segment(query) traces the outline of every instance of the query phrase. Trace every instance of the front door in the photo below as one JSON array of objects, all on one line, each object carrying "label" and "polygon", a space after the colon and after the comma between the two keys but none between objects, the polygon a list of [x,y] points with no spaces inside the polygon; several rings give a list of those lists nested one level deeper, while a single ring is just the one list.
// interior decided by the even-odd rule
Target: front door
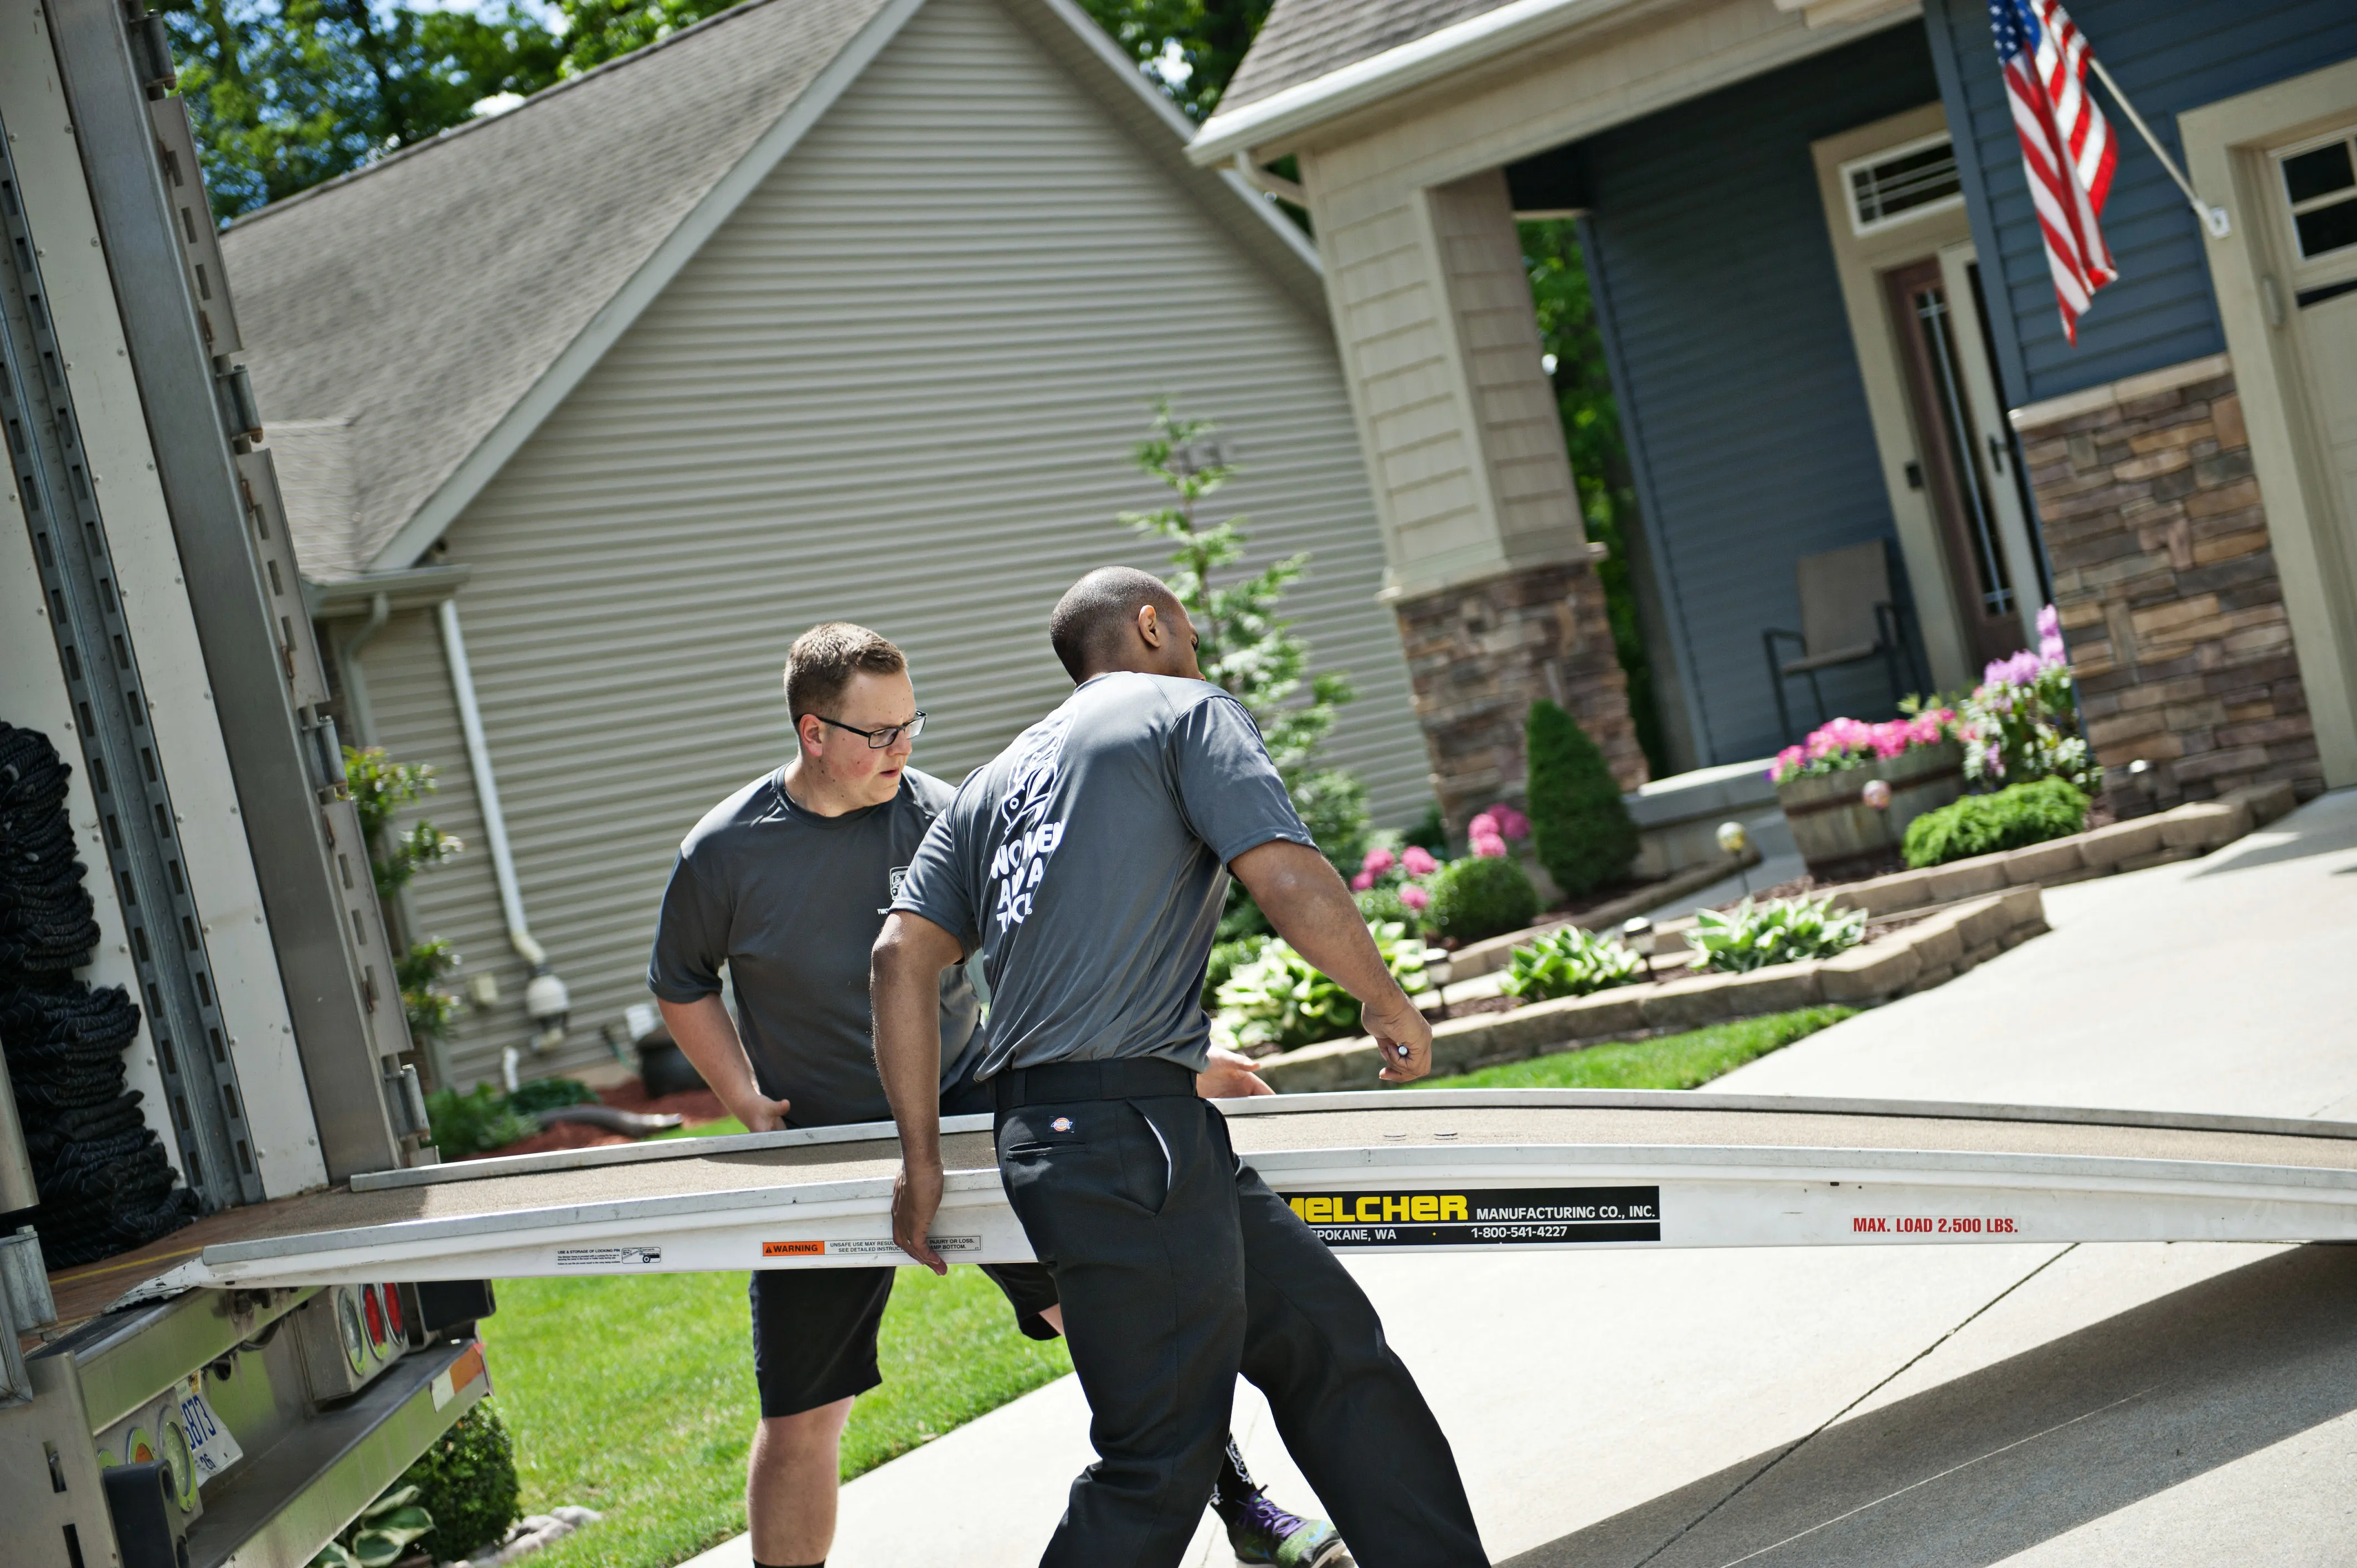
[{"label": "front door", "polygon": [[2276,153],[2277,217],[2291,261],[2289,299],[2273,302],[2297,337],[2322,454],[2343,560],[2357,559],[2357,125],[2347,125]]},{"label": "front door", "polygon": [[1956,295],[1953,269],[1936,256],[1881,274],[1884,296],[1903,367],[1919,459],[1908,478],[1925,490],[1939,526],[1968,654],[1975,663],[2007,657],[2026,646],[2025,622],[2038,593],[2034,562],[2024,558],[2020,526],[2006,514],[2019,510],[2006,435],[1975,410],[1975,382],[1995,383],[1985,363],[1969,363],[1966,356],[1986,359],[1971,300]]}]

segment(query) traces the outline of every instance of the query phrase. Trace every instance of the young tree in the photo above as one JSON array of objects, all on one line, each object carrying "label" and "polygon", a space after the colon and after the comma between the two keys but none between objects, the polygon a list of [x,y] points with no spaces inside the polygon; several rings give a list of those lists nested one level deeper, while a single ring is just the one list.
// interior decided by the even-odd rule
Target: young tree
[{"label": "young tree", "polygon": [[[369,851],[376,892],[386,911],[390,929],[393,901],[419,871],[440,864],[463,850],[463,842],[422,820],[397,832],[393,822],[401,809],[436,790],[434,768],[425,764],[394,762],[382,748],[359,749],[344,747],[346,780]],[[414,942],[396,957],[394,968],[413,1039],[421,1047],[447,1036],[459,1003],[440,983],[462,961],[445,940],[437,938]]]},{"label": "young tree", "polygon": [[1136,463],[1172,491],[1171,503],[1150,510],[1122,513],[1119,521],[1173,544],[1171,587],[1187,608],[1200,638],[1199,660],[1206,678],[1233,694],[1253,716],[1304,819],[1323,851],[1347,874],[1355,870],[1371,832],[1363,787],[1344,770],[1317,768],[1316,757],[1342,704],[1353,699],[1348,678],[1336,671],[1308,671],[1308,646],[1276,612],[1285,594],[1306,572],[1310,556],[1299,553],[1221,585],[1213,577],[1244,555],[1243,515],[1208,524],[1199,514],[1203,502],[1222,488],[1236,471],[1213,444],[1214,424],[1182,417],[1166,398],[1155,404],[1151,435],[1134,450]]}]

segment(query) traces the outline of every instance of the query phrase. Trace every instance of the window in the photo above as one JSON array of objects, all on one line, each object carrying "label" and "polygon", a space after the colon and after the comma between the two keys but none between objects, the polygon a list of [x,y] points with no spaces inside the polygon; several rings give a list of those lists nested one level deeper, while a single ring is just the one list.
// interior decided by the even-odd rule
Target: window
[{"label": "window", "polygon": [[2342,130],[2320,145],[2312,144],[2276,155],[2302,258],[2307,261],[2357,245],[2357,131]]},{"label": "window", "polygon": [[1963,199],[1959,172],[1950,136],[1944,132],[1894,147],[1841,165],[1840,173],[1849,200],[1854,231],[1861,235],[1961,204]]}]

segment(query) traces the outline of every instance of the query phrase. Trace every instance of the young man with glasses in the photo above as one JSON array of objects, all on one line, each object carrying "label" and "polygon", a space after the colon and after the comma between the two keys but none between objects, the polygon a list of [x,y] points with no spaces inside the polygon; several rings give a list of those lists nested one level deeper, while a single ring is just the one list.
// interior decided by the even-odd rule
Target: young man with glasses
[{"label": "young man with glasses", "polygon": [[[869,952],[919,844],[954,791],[908,763],[923,722],[901,651],[877,633],[840,622],[806,631],[789,650],[784,690],[798,744],[791,761],[730,794],[686,835],[663,900],[649,978],[673,1036],[731,1112],[751,1131],[889,1120],[870,1044]],[[751,1278],[755,1365],[761,1411],[748,1461],[749,1546],[758,1568],[823,1564],[834,1533],[840,1437],[856,1395],[877,1385],[877,1337],[894,1269],[759,1270]],[[1286,1514],[1254,1487],[1232,1442],[1214,1500],[1242,1562],[1335,1568],[1350,1560],[1331,1525]],[[963,969],[950,969],[939,982],[939,1085],[943,1115],[987,1112],[991,1099],[973,1079],[986,1042],[978,998]],[[1055,1285],[1041,1265],[989,1266],[1030,1337],[1054,1338],[1062,1327]],[[1206,1094],[1268,1093],[1238,1057],[1203,1075]],[[725,963],[737,1006],[734,1022],[720,996]]]}]

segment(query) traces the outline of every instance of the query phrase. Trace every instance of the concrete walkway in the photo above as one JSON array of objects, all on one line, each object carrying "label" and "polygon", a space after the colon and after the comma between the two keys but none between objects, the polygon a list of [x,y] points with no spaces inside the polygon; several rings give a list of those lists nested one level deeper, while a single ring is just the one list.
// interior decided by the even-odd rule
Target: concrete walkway
[{"label": "concrete walkway", "polygon": [[[1920,1248],[1351,1259],[1452,1438],[1492,1554],[1532,1568],[1720,1568],[1809,1564],[2324,1564],[2357,1563],[2357,1248],[1996,1245]],[[1729,1090],[2039,1101],[2357,1118],[2357,791],[2321,800],[2211,858],[2049,893],[2052,931],[1942,988],[1858,1017],[1720,1080]],[[981,1568],[1032,1564],[1087,1454],[1083,1404],[1068,1379],[985,1417],[846,1487],[837,1568],[952,1563]],[[1286,1501],[1311,1502],[1247,1389],[1235,1415],[1251,1462]],[[703,1560],[710,1568],[744,1568],[741,1540]],[[1227,1560],[1207,1528],[1190,1562]]]}]

